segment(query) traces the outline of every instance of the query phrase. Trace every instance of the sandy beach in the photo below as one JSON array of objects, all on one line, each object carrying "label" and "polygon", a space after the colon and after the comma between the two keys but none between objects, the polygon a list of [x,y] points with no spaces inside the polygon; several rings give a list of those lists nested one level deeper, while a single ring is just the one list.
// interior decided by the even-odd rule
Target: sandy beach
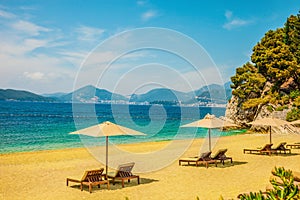
[{"label": "sandy beach", "polygon": [[[80,178],[86,169],[95,169],[104,167],[104,164],[98,161],[84,148],[7,154],[0,155],[1,188],[0,199],[10,200],[11,199],[103,199],[118,200],[127,197],[131,200],[142,199],[196,199],[197,195],[201,200],[219,199],[221,195],[226,199],[235,198],[240,193],[254,191],[264,190],[268,184],[271,170],[276,166],[282,166],[288,169],[300,171],[300,149],[292,149],[292,155],[287,156],[283,155],[275,155],[269,156],[263,155],[243,154],[243,149],[260,147],[268,142],[268,135],[258,134],[241,134],[243,135],[221,137],[213,149],[213,155],[219,148],[228,148],[226,155],[232,157],[234,162],[232,165],[226,161],[225,165],[220,164],[216,167],[212,164],[207,169],[203,166],[178,166],[178,157],[167,165],[158,170],[145,173],[138,173],[141,178],[141,183],[139,186],[135,180],[125,184],[125,188],[122,188],[120,183],[112,185],[109,191],[104,184],[100,188],[94,187],[91,195],[85,186],[84,191],[80,191],[78,184],[72,183],[67,188],[66,183],[66,177]],[[142,143],[136,144],[118,145],[119,147],[128,151],[145,153],[164,148],[169,142],[165,141],[163,142]],[[284,141],[288,143],[300,142],[300,135],[273,135],[273,142],[275,147],[279,143]],[[192,156],[197,155],[204,139],[196,139],[181,157]],[[142,165],[156,165],[165,159],[163,155],[155,160],[149,160]],[[140,171],[144,167],[136,161],[136,170]],[[122,155],[112,155],[112,159],[122,158]],[[98,147],[98,150],[104,152],[104,147]]]}]

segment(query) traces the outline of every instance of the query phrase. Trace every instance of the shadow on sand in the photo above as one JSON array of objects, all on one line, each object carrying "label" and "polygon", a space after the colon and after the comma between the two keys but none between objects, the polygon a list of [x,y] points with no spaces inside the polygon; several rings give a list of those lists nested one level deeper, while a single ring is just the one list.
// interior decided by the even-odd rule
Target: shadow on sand
[{"label": "shadow on sand", "polygon": [[[122,189],[122,185],[121,181],[115,181],[115,185],[113,185],[110,181],[110,190],[115,190]],[[96,193],[101,191],[102,190],[108,190],[106,184],[104,184],[100,186],[100,188],[97,186],[93,186],[92,191],[92,193]],[[124,183],[124,188],[129,187],[139,186],[138,185],[137,180],[130,180],[130,182],[126,181]],[[140,178],[140,184],[148,184],[154,182],[158,182],[158,180],[146,178]],[[72,185],[69,187],[80,190],[80,184],[74,184],[76,185]],[[88,186],[83,186],[83,191],[85,192],[89,192],[89,190]]]},{"label": "shadow on sand", "polygon": [[233,161],[233,163],[229,162],[225,162],[224,165],[222,163],[218,163],[217,167],[219,168],[223,168],[232,167],[239,165],[247,164],[249,162],[241,161]]}]

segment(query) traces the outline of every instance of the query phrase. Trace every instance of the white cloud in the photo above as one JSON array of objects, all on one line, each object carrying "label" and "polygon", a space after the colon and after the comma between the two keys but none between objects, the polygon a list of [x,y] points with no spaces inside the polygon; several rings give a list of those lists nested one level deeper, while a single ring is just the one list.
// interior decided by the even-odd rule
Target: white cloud
[{"label": "white cloud", "polygon": [[252,23],[252,21],[250,20],[244,20],[233,16],[233,15],[232,11],[228,11],[228,9],[225,13],[225,18],[226,16],[227,21],[223,26],[223,28],[227,29],[228,30],[229,30],[239,27],[247,25]]},{"label": "white cloud", "polygon": [[224,28],[228,30],[230,30],[234,28],[246,25],[250,23],[250,21],[243,20],[239,19],[236,19],[232,20],[223,25]]},{"label": "white cloud", "polygon": [[28,51],[31,51],[37,48],[46,46],[48,42],[47,40],[35,39],[25,39],[24,41],[24,45],[27,47]]},{"label": "white cloud", "polygon": [[147,21],[152,18],[156,17],[158,14],[155,10],[150,10],[148,11],[144,13],[143,13],[141,17],[143,21]]},{"label": "white cloud", "polygon": [[44,77],[44,73],[40,72],[30,72],[32,73],[28,72],[24,72],[23,75],[27,78],[33,80],[42,80]]},{"label": "white cloud", "polygon": [[48,40],[36,39],[24,38],[19,36],[11,35],[7,35],[8,33],[4,34],[0,34],[0,36],[6,38],[6,40],[0,40],[0,46],[4,47],[0,49],[0,54],[4,54],[14,56],[22,56],[29,53],[38,48],[46,46],[48,44]]},{"label": "white cloud", "polygon": [[[0,58],[1,62],[0,71],[0,88],[12,88],[28,90],[41,93],[63,91],[67,92],[71,91],[78,67],[89,49],[91,48],[81,41],[78,41],[77,34],[73,38],[74,34],[66,32],[62,33],[62,30],[55,28],[53,29],[35,21],[28,20],[24,20],[24,16],[13,13],[6,12],[7,8],[0,8],[0,18],[1,22],[0,33],[0,47]],[[100,29],[94,29],[81,26],[81,37],[90,38],[94,35],[102,33]],[[32,17],[29,19],[35,19]],[[75,50],[80,49],[80,51]]]},{"label": "white cloud", "polygon": [[16,16],[14,14],[1,10],[0,11],[0,17],[2,17],[8,19],[14,18]]},{"label": "white cloud", "polygon": [[76,30],[79,35],[78,39],[80,40],[91,41],[99,40],[100,36],[106,31],[103,29],[101,29],[87,26],[81,25],[81,26],[76,29]]},{"label": "white cloud", "polygon": [[28,21],[20,20],[12,24],[11,26],[15,31],[19,31],[23,33],[27,34],[31,36],[37,36],[41,33],[39,32],[46,32],[50,31],[50,29],[40,26]]}]

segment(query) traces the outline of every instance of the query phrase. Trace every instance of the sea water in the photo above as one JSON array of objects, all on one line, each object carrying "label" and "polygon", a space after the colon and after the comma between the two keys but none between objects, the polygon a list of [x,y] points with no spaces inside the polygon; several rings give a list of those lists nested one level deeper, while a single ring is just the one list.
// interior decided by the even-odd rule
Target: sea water
[{"label": "sea water", "polygon": [[[109,142],[115,144],[170,140],[206,137],[207,133],[207,129],[197,128],[181,128],[182,125],[203,118],[207,113],[211,113],[217,116],[221,116],[225,114],[225,108],[193,107],[145,105],[85,104],[56,103],[24,102],[0,101],[0,153],[22,152],[55,149],[71,148],[87,146],[105,145],[105,138],[95,138],[86,136],[74,135],[69,134],[70,132],[106,121],[110,121],[142,132],[147,136],[118,136],[110,137]],[[219,130],[213,130],[211,134],[220,136],[238,134],[244,131],[236,131],[222,132]]]}]

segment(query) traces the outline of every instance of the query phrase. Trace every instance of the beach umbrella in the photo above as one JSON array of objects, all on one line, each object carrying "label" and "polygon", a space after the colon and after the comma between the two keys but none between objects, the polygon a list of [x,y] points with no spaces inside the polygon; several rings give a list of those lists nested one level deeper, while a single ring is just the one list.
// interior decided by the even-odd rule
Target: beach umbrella
[{"label": "beach umbrella", "polygon": [[106,139],[106,175],[108,171],[108,137],[110,136],[129,135],[146,135],[143,133],[138,131],[122,126],[118,125],[108,121],[96,125],[69,133],[72,134],[80,134],[95,137],[105,137]]},{"label": "beach umbrella", "polygon": [[276,127],[288,124],[290,123],[288,122],[287,121],[276,118],[267,117],[267,118],[258,119],[252,122],[248,123],[249,124],[256,126],[269,126],[270,132],[270,145],[272,142],[272,133],[271,129],[273,125],[274,126]]},{"label": "beach umbrella", "polygon": [[182,127],[197,127],[208,128],[209,146],[209,151],[211,151],[211,129],[226,127],[239,126],[235,124],[218,118],[214,115],[207,114],[203,119],[195,121],[191,123],[181,126]]},{"label": "beach umbrella", "polygon": [[296,125],[300,124],[300,120],[295,120],[297,121],[293,121],[288,124]]}]

